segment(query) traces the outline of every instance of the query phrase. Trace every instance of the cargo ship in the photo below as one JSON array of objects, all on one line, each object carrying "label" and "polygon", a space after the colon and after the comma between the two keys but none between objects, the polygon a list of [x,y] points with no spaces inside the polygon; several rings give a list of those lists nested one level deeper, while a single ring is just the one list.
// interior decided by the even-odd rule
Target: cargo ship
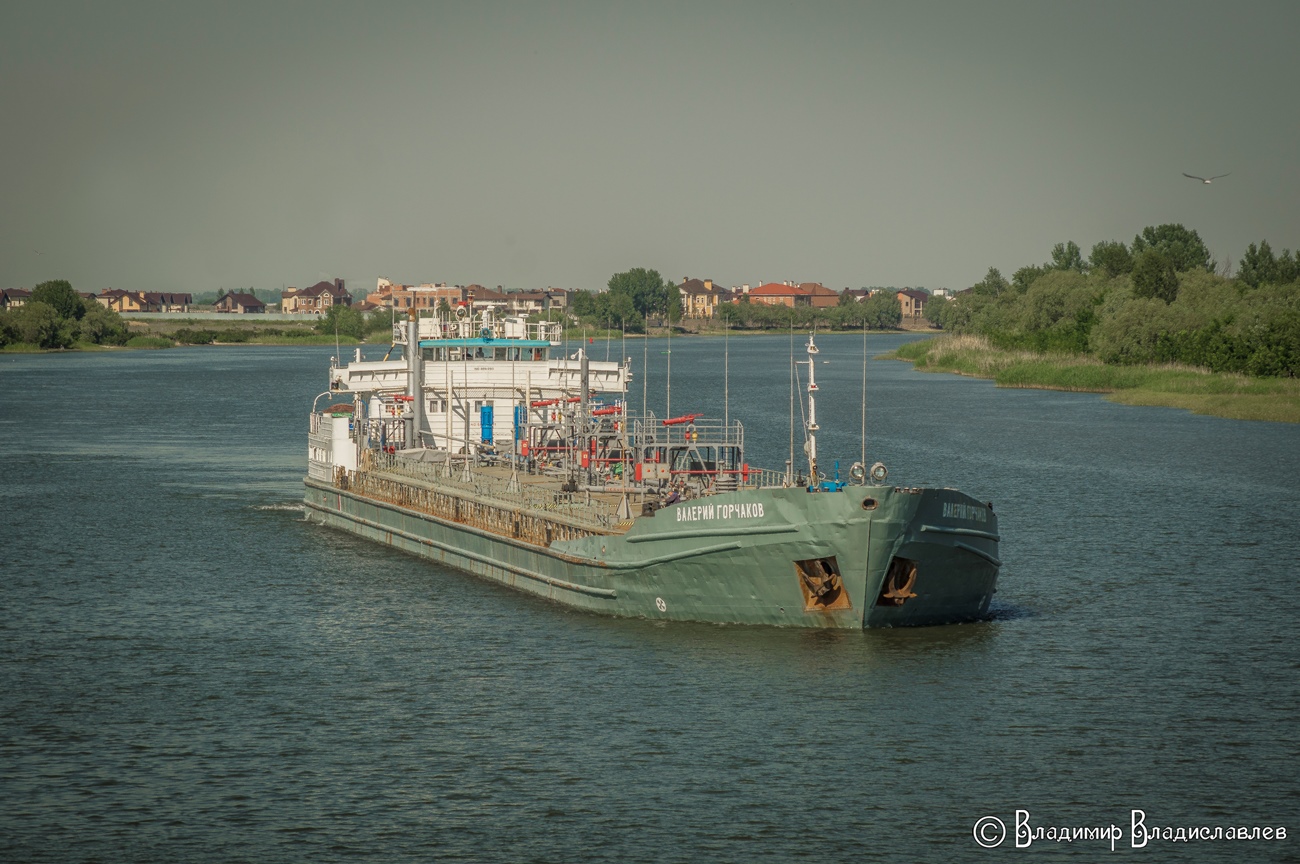
[{"label": "cargo ship", "polygon": [[800,373],[805,459],[776,471],[748,464],[742,423],[693,413],[661,418],[645,408],[630,412],[631,359],[594,361],[583,346],[567,351],[558,324],[503,317],[471,305],[395,323],[392,345],[383,359],[331,360],[328,389],[315,398],[309,421],[305,508],[312,520],[559,603],[603,615],[684,621],[847,629],[953,623],[986,617],[1000,568],[998,523],[992,505],[953,489],[890,485],[885,465],[854,462],[845,479],[825,474],[818,465],[814,334],[806,342],[806,382]]}]

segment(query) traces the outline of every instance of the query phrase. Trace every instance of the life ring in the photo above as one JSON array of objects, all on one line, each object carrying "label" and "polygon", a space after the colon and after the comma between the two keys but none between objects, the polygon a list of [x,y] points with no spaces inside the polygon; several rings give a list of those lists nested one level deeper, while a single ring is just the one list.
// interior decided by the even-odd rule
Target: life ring
[{"label": "life ring", "polygon": [[866,478],[866,471],[861,462],[854,462],[850,468],[849,473],[851,478],[856,482],[860,483]]}]

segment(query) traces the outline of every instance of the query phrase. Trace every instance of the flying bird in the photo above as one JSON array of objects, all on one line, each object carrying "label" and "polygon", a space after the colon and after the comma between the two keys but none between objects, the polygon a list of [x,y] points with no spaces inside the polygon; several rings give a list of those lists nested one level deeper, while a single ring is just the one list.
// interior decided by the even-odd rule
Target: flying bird
[{"label": "flying bird", "polygon": [[1183,176],[1192,179],[1198,180],[1205,184],[1210,184],[1213,180],[1228,176],[1231,172],[1220,175],[1216,175],[1209,178],[1205,178],[1188,174],[1183,171]]}]

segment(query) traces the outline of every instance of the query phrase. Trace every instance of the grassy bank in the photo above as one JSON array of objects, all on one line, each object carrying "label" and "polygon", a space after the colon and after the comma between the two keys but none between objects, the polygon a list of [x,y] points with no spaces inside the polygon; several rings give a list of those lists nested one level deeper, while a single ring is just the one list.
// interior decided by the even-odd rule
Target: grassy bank
[{"label": "grassy bank", "polygon": [[1182,408],[1196,413],[1235,419],[1300,423],[1300,379],[1258,379],[1240,375],[1213,373],[1185,366],[1113,366],[1084,356],[1039,354],[1025,351],[1008,351],[994,347],[983,336],[944,336],[905,345],[889,357],[913,362],[918,370],[960,374],[993,379],[998,386],[1106,393],[1108,400],[1125,404]]},{"label": "grassy bank", "polygon": [[[359,343],[354,337],[320,333],[315,330],[314,322],[268,322],[254,318],[239,317],[217,322],[188,319],[163,319],[156,321],[131,320],[130,325],[135,338],[146,337],[184,345],[227,345],[244,344],[267,345],[336,345],[354,345]],[[388,333],[372,334],[372,339],[387,341]]]}]

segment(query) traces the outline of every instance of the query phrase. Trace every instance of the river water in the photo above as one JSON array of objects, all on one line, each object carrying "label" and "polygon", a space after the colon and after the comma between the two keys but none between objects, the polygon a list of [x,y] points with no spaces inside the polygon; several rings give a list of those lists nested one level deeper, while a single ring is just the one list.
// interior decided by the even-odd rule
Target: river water
[{"label": "river water", "polygon": [[[1296,860],[1300,846],[1300,652],[1296,644],[1300,566],[1300,427],[1194,416],[1178,410],[1113,406],[1096,395],[997,389],[985,381],[918,373],[902,362],[868,362],[867,461],[883,460],[897,485],[953,485],[995,505],[1001,522],[1003,570],[991,620],[962,626],[842,633],[610,620],[576,612],[302,521],[306,412],[325,384],[329,348],[212,347],[150,352],[0,357],[0,861],[755,861],[988,860],[1014,849],[1016,811],[1044,835],[1021,853],[1095,860],[1111,854],[1109,839],[1051,843],[1046,830],[1120,826],[1115,852],[1157,860]],[[723,411],[747,423],[750,463],[780,469],[789,450],[789,341],[785,335],[648,342],[650,406],[663,414],[672,359],[672,412]],[[822,336],[817,373],[823,468],[846,470],[862,454],[862,337]],[[1286,827],[1288,840],[1131,843],[1132,810],[1150,827]],[[998,849],[981,848],[972,831],[982,817],[997,817],[1009,832]],[[640,370],[643,346],[594,343],[593,357],[626,350]],[[910,337],[872,336],[873,356]]]}]

